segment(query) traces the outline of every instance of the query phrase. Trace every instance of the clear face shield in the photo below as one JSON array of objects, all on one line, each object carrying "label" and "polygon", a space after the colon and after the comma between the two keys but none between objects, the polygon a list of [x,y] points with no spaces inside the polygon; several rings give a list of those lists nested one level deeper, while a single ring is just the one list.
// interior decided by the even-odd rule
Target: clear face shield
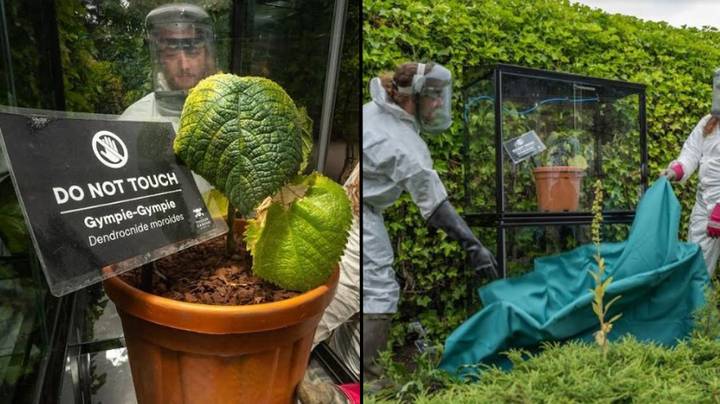
[{"label": "clear face shield", "polygon": [[145,18],[153,70],[153,87],[157,100],[162,108],[168,109],[170,113],[179,113],[189,90],[204,78],[216,72],[216,56],[213,30],[209,16],[201,8],[192,5],[176,4],[168,4],[154,10]]},{"label": "clear face shield", "polygon": [[418,64],[418,72],[413,79],[413,91],[416,95],[416,116],[420,124],[422,130],[429,133],[438,133],[448,129],[452,123],[451,103],[452,91],[452,80],[450,71],[444,67],[438,64],[433,65],[430,71],[426,74],[424,64]]},{"label": "clear face shield", "polygon": [[712,100],[711,115],[715,117],[720,117],[720,67],[713,73],[713,79]]}]

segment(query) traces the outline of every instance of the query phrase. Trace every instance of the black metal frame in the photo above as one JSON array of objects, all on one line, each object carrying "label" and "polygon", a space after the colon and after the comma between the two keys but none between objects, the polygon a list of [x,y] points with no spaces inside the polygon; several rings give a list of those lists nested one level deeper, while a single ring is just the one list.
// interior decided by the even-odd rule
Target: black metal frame
[{"label": "black metal frame", "polygon": [[[46,289],[44,298],[37,303],[44,305],[39,313],[40,321],[44,324],[37,337],[47,349],[37,367],[36,382],[27,393],[34,403],[54,403],[58,402],[63,377],[68,338],[75,301],[75,293],[58,298],[54,297]],[[29,7],[36,11],[36,17],[33,21],[33,30],[41,40],[39,42],[42,46],[38,51],[40,60],[38,64],[40,71],[38,83],[48,96],[39,101],[42,108],[60,110],[65,110],[65,105],[60,46],[55,1],[51,0],[32,0]],[[32,275],[37,285],[44,285],[45,281],[39,263],[32,250],[28,256],[0,258],[5,261],[26,260],[31,268]],[[9,54],[11,45],[7,36],[6,20],[3,9],[3,28],[5,36],[2,44],[3,52]],[[14,90],[9,104],[17,106],[17,95]],[[8,58],[7,63],[11,62]]]},{"label": "black metal frame", "polygon": [[311,358],[315,358],[333,380],[335,384],[359,383],[358,379],[343,361],[328,346],[325,341],[323,341],[317,345],[315,349],[311,353]]},{"label": "black metal frame", "polygon": [[58,300],[57,307],[55,311],[50,338],[49,350],[42,363],[40,374],[37,379],[41,381],[38,385],[35,397],[34,402],[39,403],[54,403],[58,402],[60,397],[65,367],[65,360],[69,351],[68,340],[75,308],[75,293],[61,297]]},{"label": "black metal frame", "polygon": [[[470,213],[465,215],[466,221],[472,226],[493,227],[497,229],[497,244],[496,257],[503,277],[507,276],[505,257],[507,252],[506,239],[506,229],[513,227],[559,225],[587,225],[592,223],[593,216],[591,212],[546,213],[538,212],[506,212],[504,174],[504,159],[502,144],[502,135],[503,131],[502,112],[503,99],[502,86],[503,74],[577,83],[601,87],[611,87],[625,90],[629,94],[637,94],[639,98],[638,120],[640,136],[641,166],[641,182],[643,193],[648,188],[648,162],[646,108],[646,86],[641,84],[531,68],[503,63],[472,69],[465,69],[466,76],[470,78],[469,83],[463,87],[463,107],[466,103],[468,90],[482,80],[493,78],[495,97],[494,107],[496,183],[496,213]],[[630,224],[634,220],[635,210],[603,212],[603,222],[607,224]],[[469,127],[465,124],[464,157],[464,164],[469,164]],[[468,179],[466,173],[464,180],[466,206],[469,206]]]}]

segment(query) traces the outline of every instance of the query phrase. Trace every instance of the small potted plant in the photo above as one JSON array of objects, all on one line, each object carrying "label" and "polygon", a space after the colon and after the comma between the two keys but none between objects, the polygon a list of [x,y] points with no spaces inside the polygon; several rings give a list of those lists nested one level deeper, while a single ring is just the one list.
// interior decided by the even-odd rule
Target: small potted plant
[{"label": "small potted plant", "polygon": [[[315,330],[326,307],[332,299],[338,280],[337,265],[345,245],[352,218],[350,203],[343,187],[317,173],[305,177],[296,175],[307,160],[311,144],[303,114],[280,86],[264,78],[217,74],[202,81],[191,91],[184,105],[174,149],[177,156],[227,196],[232,207],[228,209],[230,227],[244,231],[244,243],[235,243],[231,229],[226,241],[214,240],[194,251],[184,251],[161,260],[155,268],[152,291],[141,290],[137,275],[121,275],[104,280],[106,292],[116,305],[122,322],[138,403],[290,403],[307,366]],[[242,226],[234,226],[235,209],[247,219]],[[208,275],[202,278],[194,278],[200,271]]]},{"label": "small potted plant", "polygon": [[581,186],[587,167],[587,162],[582,153],[583,149],[579,138],[581,130],[567,130],[565,131],[552,131],[546,142],[547,148],[536,161],[541,165],[533,170],[536,186],[536,192],[539,210],[545,212],[570,212],[578,209]]}]

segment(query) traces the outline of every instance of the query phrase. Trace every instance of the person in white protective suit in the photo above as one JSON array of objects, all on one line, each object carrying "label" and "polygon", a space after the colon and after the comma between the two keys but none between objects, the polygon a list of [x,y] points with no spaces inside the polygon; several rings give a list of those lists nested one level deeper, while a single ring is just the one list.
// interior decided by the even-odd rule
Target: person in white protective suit
[{"label": "person in white protective suit", "polygon": [[[172,3],[159,6],[148,13],[145,22],[145,26],[152,64],[153,91],[128,107],[118,119],[125,120],[171,122],[176,133],[179,128],[179,122],[183,105],[189,90],[204,78],[216,72],[216,56],[214,42],[214,32],[210,16],[200,7],[192,4]],[[205,179],[193,173],[194,178],[200,192],[208,205],[220,199],[219,195]],[[224,207],[209,206],[211,212],[224,209]]]},{"label": "person in white protective suit", "polygon": [[408,192],[430,226],[444,230],[452,239],[459,241],[467,253],[469,263],[478,274],[494,279],[498,277],[496,259],[480,242],[449,202],[445,187],[434,169],[429,151],[419,132],[437,133],[446,130],[451,124],[451,73],[440,64],[406,63],[397,68],[394,74],[381,78],[373,78],[370,83],[371,101],[363,106],[363,165],[362,169],[363,235],[363,369],[364,381],[373,381],[382,374],[375,361],[379,352],[386,344],[392,314],[396,312],[399,298],[399,287],[392,267],[393,251],[383,219],[383,211],[394,203],[403,192]]},{"label": "person in white protective suit", "polygon": [[177,132],[181,112],[188,91],[204,78],[216,72],[216,57],[214,43],[214,32],[210,17],[202,8],[189,4],[173,3],[160,6],[152,10],[146,17],[145,26],[152,64],[153,92],[132,104],[122,115],[126,119],[133,118],[147,120],[153,118],[170,121]]},{"label": "person in white protective suit", "polygon": [[696,201],[691,213],[688,234],[688,241],[698,243],[703,253],[708,272],[711,276],[714,274],[720,252],[720,182],[720,124],[720,69],[718,69],[713,80],[713,96],[711,114],[703,117],[695,127],[685,142],[678,158],[670,163],[662,174],[671,181],[679,181],[683,183],[699,168],[699,181],[696,196]]}]

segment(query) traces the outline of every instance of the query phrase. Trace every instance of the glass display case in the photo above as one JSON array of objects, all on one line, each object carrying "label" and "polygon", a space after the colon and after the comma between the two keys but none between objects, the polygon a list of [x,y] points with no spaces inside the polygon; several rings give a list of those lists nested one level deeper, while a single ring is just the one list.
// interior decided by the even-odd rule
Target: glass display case
[{"label": "glass display case", "polygon": [[[497,228],[497,257],[505,276],[518,255],[531,258],[542,245],[553,244],[564,247],[551,251],[556,252],[568,249],[581,239],[573,226],[591,224],[595,181],[602,181],[604,191],[603,214],[605,224],[631,223],[634,217],[634,209],[647,185],[647,157],[644,85],[613,80],[540,70],[503,64],[488,67],[467,69],[468,83],[463,90],[463,118],[465,130],[464,157],[464,214],[471,225]],[[548,226],[542,233],[543,242],[539,244],[535,237],[520,236],[522,226]],[[561,240],[575,240],[567,243]]]},{"label": "glass display case", "polygon": [[[313,149],[309,166],[340,182],[344,180],[359,159],[359,86],[357,81],[359,65],[359,2],[342,0],[280,1],[250,0],[192,0],[185,2],[201,6],[211,18],[218,71],[267,77],[280,84],[312,120]],[[169,1],[31,0],[4,3],[0,10],[0,107],[17,107],[118,116],[153,90],[152,65],[145,28],[145,18],[149,11]],[[106,402],[129,403],[135,400],[122,330],[116,310],[99,283],[57,299],[49,293],[42,271],[30,248],[10,252],[0,243],[0,402]],[[324,345],[313,352],[313,362],[330,373],[329,377],[337,381],[349,381],[350,373]],[[9,223],[4,216],[0,221],[0,240],[5,230],[17,228],[17,221]],[[0,181],[7,178],[7,167],[0,149]]]}]

